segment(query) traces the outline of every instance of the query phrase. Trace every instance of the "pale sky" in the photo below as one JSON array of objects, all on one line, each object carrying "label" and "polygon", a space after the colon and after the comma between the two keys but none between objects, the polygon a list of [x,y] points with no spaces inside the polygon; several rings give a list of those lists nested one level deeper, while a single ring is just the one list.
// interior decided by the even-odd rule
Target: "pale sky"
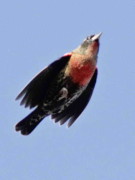
[{"label": "pale sky", "polygon": [[[0,91],[1,122],[0,131],[0,179],[3,180],[100,180],[135,180],[135,57],[134,53],[135,49],[135,1],[131,0],[125,1],[121,0],[117,1],[110,0],[94,1],[85,0],[65,1],[59,0],[45,1],[41,0],[37,1],[29,0],[27,1],[8,0],[0,2],[0,63],[1,71],[0,82],[1,86]],[[71,128],[67,129],[66,125],[60,126],[52,122],[50,118],[46,118],[36,129],[30,136],[23,136],[14,131],[14,125],[28,114],[31,111],[19,105],[15,98],[25,85],[39,72],[45,67],[59,57],[75,48],[89,35],[103,32],[100,42],[100,48],[98,62],[98,68],[99,72],[96,86],[91,100],[87,107]]]}]

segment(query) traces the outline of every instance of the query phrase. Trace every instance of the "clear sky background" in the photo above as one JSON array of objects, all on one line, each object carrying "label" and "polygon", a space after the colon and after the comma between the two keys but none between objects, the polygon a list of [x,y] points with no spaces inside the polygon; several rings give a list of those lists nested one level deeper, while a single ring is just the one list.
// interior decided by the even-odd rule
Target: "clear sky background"
[{"label": "clear sky background", "polygon": [[[100,180],[135,180],[135,54],[135,0],[120,0],[116,1],[112,0],[93,1],[87,0],[70,0],[66,1],[60,0],[33,0],[20,0],[6,0],[0,2],[0,110],[0,179],[3,180]],[[96,86],[90,103],[72,127],[68,129],[66,125],[60,126],[52,122],[50,118],[46,118],[30,136],[23,136],[14,131],[14,125],[31,111],[19,105],[15,98],[24,86],[39,72],[46,66],[65,53],[69,52],[78,46],[87,35],[103,32],[99,54],[98,63],[99,74]]]}]

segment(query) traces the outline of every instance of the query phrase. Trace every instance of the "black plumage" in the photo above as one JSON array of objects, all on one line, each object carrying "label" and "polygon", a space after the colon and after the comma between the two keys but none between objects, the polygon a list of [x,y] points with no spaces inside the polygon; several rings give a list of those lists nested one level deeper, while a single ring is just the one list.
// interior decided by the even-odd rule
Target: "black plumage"
[{"label": "black plumage", "polygon": [[91,36],[85,39],[81,45],[77,48],[71,52],[63,56],[59,59],[55,61],[37,75],[21,92],[16,99],[22,99],[20,104],[30,108],[35,108],[31,113],[18,123],[15,125],[16,131],[21,131],[22,135],[27,135],[31,133],[35,128],[45,117],[50,116],[55,122],[59,122],[61,125],[68,121],[68,127],[70,127],[83,111],[87,105],[92,95],[95,85],[97,77],[98,72],[96,67],[99,48],[99,40],[101,33]]},{"label": "black plumage", "polygon": [[[87,87],[79,97],[78,99],[76,96],[76,100],[70,103],[65,103],[68,102],[78,90],[79,86],[71,81],[69,77],[65,78],[62,70],[66,67],[70,58],[70,55],[66,56],[64,56],[58,60],[57,60],[51,64],[36,76],[24,89],[17,97],[16,99],[23,97],[21,103],[22,104],[26,106],[24,107],[29,107],[31,108],[36,107],[36,109],[16,125],[16,129],[17,131],[21,131],[22,134],[26,135],[32,132],[34,129],[46,116],[51,115],[52,119],[56,122],[60,121],[60,124],[62,124],[69,120],[68,126],[71,126],[73,123],[78,117],[82,112],[88,103],[93,91],[96,82],[97,74],[97,69],[95,72],[92,78]],[[62,88],[62,87],[66,87],[68,90],[68,98],[63,99],[58,101],[59,96],[60,98],[60,93],[59,93]],[[83,88],[80,87],[80,93]]]}]

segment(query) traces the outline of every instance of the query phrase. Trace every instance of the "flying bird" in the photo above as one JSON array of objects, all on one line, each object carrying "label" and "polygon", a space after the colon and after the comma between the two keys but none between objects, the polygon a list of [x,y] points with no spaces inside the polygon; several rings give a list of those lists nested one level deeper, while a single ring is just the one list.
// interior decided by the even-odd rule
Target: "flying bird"
[{"label": "flying bird", "polygon": [[35,108],[31,113],[18,123],[17,123],[15,127],[16,131],[20,131],[22,135],[27,135],[31,133],[40,122],[46,117],[50,115],[54,122],[59,122],[61,125],[68,121],[68,127],[70,127],[83,111],[87,105],[92,95],[95,85],[97,77],[98,71],[96,66],[99,48],[99,40],[101,33],[89,36],[82,42],[82,44],[71,52],[64,55],[57,60],[52,63],[46,68],[42,71],[23,89],[16,99],[22,99],[20,104],[30,108]]}]

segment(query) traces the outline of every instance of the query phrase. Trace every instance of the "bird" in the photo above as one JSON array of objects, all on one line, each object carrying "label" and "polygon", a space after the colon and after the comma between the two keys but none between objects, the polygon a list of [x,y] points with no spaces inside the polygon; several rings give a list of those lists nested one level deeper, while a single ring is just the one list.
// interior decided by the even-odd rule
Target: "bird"
[{"label": "bird", "polygon": [[20,93],[15,100],[21,99],[20,104],[30,108],[34,108],[34,110],[27,116],[15,125],[15,130],[20,132],[23,135],[29,135],[37,126],[42,120],[48,116],[51,116],[51,119],[56,123],[57,121],[61,125],[68,121],[67,126],[70,127],[80,115],[83,111],[91,98],[96,82],[98,73],[97,64],[98,54],[100,45],[99,40],[102,33],[98,33],[100,34],[95,34],[87,37],[77,48],[70,52],[65,54],[61,57],[53,62],[47,67],[43,70],[35,77],[33,79]]}]

